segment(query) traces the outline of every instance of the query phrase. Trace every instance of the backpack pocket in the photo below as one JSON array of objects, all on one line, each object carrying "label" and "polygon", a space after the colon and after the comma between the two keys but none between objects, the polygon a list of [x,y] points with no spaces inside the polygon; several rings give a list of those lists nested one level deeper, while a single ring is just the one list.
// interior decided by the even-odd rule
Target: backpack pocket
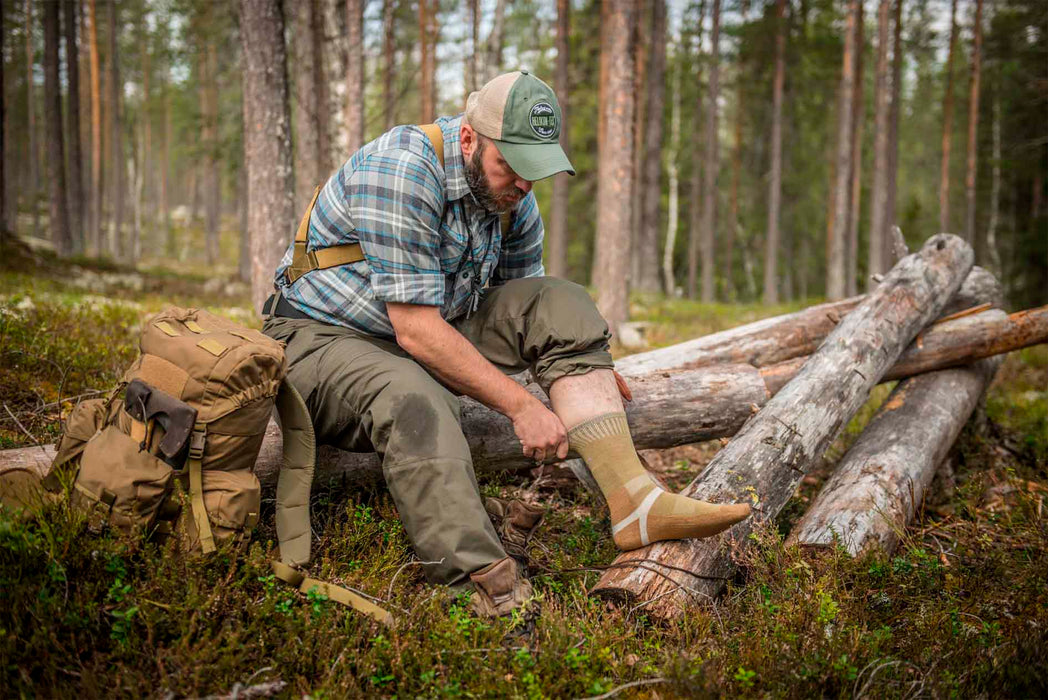
[{"label": "backpack pocket", "polygon": [[[234,538],[238,544],[243,542],[257,523],[261,500],[261,489],[259,481],[251,471],[241,469],[232,471],[218,470],[206,470],[202,471],[203,499],[215,541],[220,542]],[[195,551],[201,549],[195,521],[192,517],[181,517],[187,549]]]},{"label": "backpack pocket", "polygon": [[61,437],[51,466],[43,480],[44,487],[51,492],[59,492],[63,486],[63,479],[68,479],[70,475],[75,475],[80,463],[80,458],[88,442],[95,436],[105,423],[110,401],[104,398],[96,398],[83,401],[76,405],[66,420],[63,433]]}]

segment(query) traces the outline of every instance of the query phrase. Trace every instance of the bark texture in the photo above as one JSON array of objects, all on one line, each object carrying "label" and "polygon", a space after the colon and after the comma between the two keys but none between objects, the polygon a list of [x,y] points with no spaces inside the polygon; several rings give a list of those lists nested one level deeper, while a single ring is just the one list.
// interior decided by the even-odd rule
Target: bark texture
[{"label": "bark texture", "polygon": [[890,0],[880,0],[878,11],[878,38],[875,74],[874,113],[874,161],[870,209],[871,220],[869,233],[868,266],[867,291],[877,284],[872,279],[872,275],[885,273],[887,266],[884,256],[885,249],[884,239],[887,234],[888,185],[890,152],[889,143],[890,89],[888,83],[888,49],[890,33],[889,12]]},{"label": "bark texture", "polygon": [[768,214],[763,285],[763,299],[766,304],[775,304],[779,303],[777,269],[779,249],[779,227],[781,195],[782,141],[782,110],[785,69],[785,43],[786,39],[785,0],[776,0],[776,28],[775,70],[773,86],[773,104],[771,140],[771,163],[769,179],[768,206]]},{"label": "bark texture", "polygon": [[696,64],[696,99],[694,110],[692,135],[689,140],[693,147],[692,168],[688,197],[689,209],[687,263],[687,286],[686,291],[688,298],[694,299],[697,295],[699,257],[701,244],[702,180],[702,159],[701,116],[703,111],[702,68],[701,53],[703,22],[705,16],[706,0],[700,0],[695,36],[696,54],[694,63]]},{"label": "bark texture", "polygon": [[96,0],[88,0],[89,31],[88,35],[89,51],[91,110],[91,177],[90,212],[88,252],[96,255],[102,253],[102,239],[101,232],[103,183],[102,176],[102,157],[101,130],[102,126],[101,103],[100,72],[97,32]]},{"label": "bark texture", "polygon": [[347,136],[347,155],[357,151],[364,143],[364,73],[365,61],[363,23],[365,0],[346,0],[345,8],[347,35],[346,91],[344,114],[345,127]]},{"label": "bark texture", "polygon": [[65,160],[59,70],[59,47],[60,37],[59,16],[60,6],[55,2],[45,2],[43,6],[44,46],[44,72],[45,122],[47,138],[48,164],[48,176],[50,188],[50,218],[51,240],[59,256],[67,256],[73,253],[73,241],[69,226],[65,170]]},{"label": "bark texture", "polygon": [[[650,601],[647,614],[666,618],[681,613],[686,600],[680,586],[709,595],[719,593],[734,567],[724,545],[731,538],[743,543],[759,522],[773,521],[803,476],[868,397],[869,392],[917,333],[932,320],[959,288],[972,265],[973,254],[969,246],[956,236],[938,235],[930,239],[923,249],[898,263],[882,285],[842,321],[789,385],[772,398],[682,493],[709,501],[751,501],[760,511],[719,538],[664,542],[620,555],[593,590],[602,596]],[[630,560],[646,559],[683,568],[687,573],[674,569],[656,574],[646,568],[629,567]]]},{"label": "bark texture", "polygon": [[119,12],[116,2],[107,3],[109,51],[107,58],[108,88],[108,111],[107,118],[109,151],[110,191],[112,206],[112,219],[109,232],[109,250],[117,259],[125,256],[122,234],[124,199],[124,163],[122,129],[121,98],[123,90],[119,67],[118,46],[118,37],[120,30]]},{"label": "bark texture", "polygon": [[845,292],[847,296],[853,296],[858,293],[857,276],[858,264],[859,224],[861,208],[862,144],[865,119],[864,80],[863,64],[864,46],[864,17],[863,6],[860,1],[856,27],[855,76],[855,87],[853,91],[852,134],[852,142],[850,162],[851,176],[851,187],[849,197]]},{"label": "bark texture", "polygon": [[969,97],[967,156],[965,185],[966,197],[966,212],[964,237],[975,249],[977,261],[986,264],[985,238],[976,234],[976,201],[977,147],[982,56],[982,24],[983,0],[976,0],[975,13],[973,23],[973,40]]},{"label": "bark texture", "polygon": [[396,98],[394,94],[395,68],[395,18],[396,0],[383,0],[383,104],[384,126],[386,131],[394,126]]},{"label": "bark texture", "polygon": [[[84,205],[81,168],[82,158],[80,136],[80,105],[79,52],[77,46],[77,18],[79,3],[75,0],[63,0],[63,15],[66,54],[67,94],[67,126],[66,133],[68,144],[66,151],[68,168],[67,189],[68,195],[69,229],[74,252],[82,252],[84,247],[84,226],[83,221]],[[4,191],[0,185],[0,192]]]},{"label": "bark texture", "polygon": [[634,120],[634,47],[637,8],[633,0],[609,0],[608,25],[605,29],[605,41],[601,51],[601,62],[607,64],[607,85],[601,110],[609,126],[599,152],[597,208],[597,235],[592,278],[597,296],[597,305],[613,332],[617,335],[618,325],[628,320],[628,278],[630,259],[634,140],[631,126]]},{"label": "bark texture", "polygon": [[838,542],[853,556],[878,547],[890,555],[899,543],[899,535],[908,525],[922,501],[939,465],[946,456],[999,366],[1001,358],[990,358],[971,366],[928,373],[905,380],[896,387],[849,451],[845,454],[811,506],[792,531],[789,542],[806,546],[829,547]]},{"label": "bark texture", "polygon": [[[547,267],[549,275],[555,277],[567,277],[567,254],[569,191],[571,176],[566,173],[559,173],[554,177],[549,230],[547,240]],[[570,158],[568,121],[570,117],[569,108],[571,86],[569,69],[570,33],[570,14],[571,4],[569,0],[557,0],[556,63],[554,81],[554,85],[562,114],[562,123],[559,141],[561,146]],[[475,57],[470,59],[471,70],[475,72]],[[474,33],[477,26],[474,22]]]},{"label": "bark texture", "polygon": [[659,215],[661,199],[661,182],[665,91],[667,18],[665,0],[653,0],[652,5],[652,23],[647,73],[646,112],[644,139],[644,155],[641,161],[640,206],[640,226],[637,240],[639,248],[633,253],[637,263],[636,289],[646,292],[657,292],[659,288],[658,253],[659,231]]},{"label": "bark texture", "polygon": [[951,0],[950,25],[950,34],[949,45],[945,70],[947,81],[943,101],[943,118],[939,196],[940,204],[940,232],[945,232],[949,230],[949,211],[950,161],[953,121],[953,67],[955,51],[957,28],[956,18],[957,0]]},{"label": "bark texture", "polygon": [[832,197],[832,211],[828,228],[826,291],[827,298],[831,300],[843,299],[846,292],[847,229],[849,209],[854,98],[853,93],[856,88],[855,63],[854,59],[855,53],[856,26],[858,19],[861,0],[849,0],[838,102],[836,151]]},{"label": "bark texture", "polygon": [[284,18],[279,0],[240,0],[241,33],[244,62],[244,127],[245,161],[248,178],[248,225],[251,237],[252,303],[257,312],[271,291],[275,269],[293,232],[294,219],[293,180],[287,76],[286,51],[284,40]]},{"label": "bark texture", "polygon": [[709,95],[706,119],[703,190],[703,201],[701,235],[702,247],[701,301],[708,303],[714,301],[715,285],[714,273],[715,251],[715,238],[717,222],[717,187],[719,172],[719,149],[718,126],[720,13],[721,0],[713,0],[711,38],[711,50],[708,91]]}]

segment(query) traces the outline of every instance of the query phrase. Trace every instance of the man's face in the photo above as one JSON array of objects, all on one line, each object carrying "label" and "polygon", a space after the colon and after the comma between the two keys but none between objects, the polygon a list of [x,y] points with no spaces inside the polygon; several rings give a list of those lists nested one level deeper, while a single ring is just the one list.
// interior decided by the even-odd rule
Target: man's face
[{"label": "man's face", "polygon": [[532,183],[519,177],[510,167],[490,140],[473,132],[475,146],[470,157],[466,159],[465,166],[467,183],[478,204],[484,209],[491,212],[500,213],[513,209],[531,189]]}]

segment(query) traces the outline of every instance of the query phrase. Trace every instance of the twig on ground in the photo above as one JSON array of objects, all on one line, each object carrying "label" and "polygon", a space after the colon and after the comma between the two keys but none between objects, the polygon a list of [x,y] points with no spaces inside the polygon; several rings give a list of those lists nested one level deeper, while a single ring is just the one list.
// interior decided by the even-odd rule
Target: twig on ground
[{"label": "twig on ground", "polygon": [[667,679],[662,677],[653,677],[655,678],[644,679],[627,683],[612,689],[612,690],[600,695],[583,698],[580,700],[603,700],[614,696],[626,689],[645,685],[649,685],[667,682]]},{"label": "twig on ground", "polygon": [[412,561],[406,562],[399,567],[392,578],[387,591],[386,601],[387,601],[391,598],[393,587],[397,578],[406,567],[414,565],[439,565],[444,563],[445,559],[442,556],[442,559],[438,561]]},{"label": "twig on ground", "polygon": [[287,682],[280,680],[276,680],[249,686],[245,686],[239,683],[235,683],[230,694],[205,696],[204,700],[247,700],[251,698],[271,697],[280,693],[287,687]]},{"label": "twig on ground", "polygon": [[36,439],[24,426],[9,408],[5,402],[3,406],[5,410],[15,423],[26,435],[30,440],[34,446],[40,446],[40,443]]}]

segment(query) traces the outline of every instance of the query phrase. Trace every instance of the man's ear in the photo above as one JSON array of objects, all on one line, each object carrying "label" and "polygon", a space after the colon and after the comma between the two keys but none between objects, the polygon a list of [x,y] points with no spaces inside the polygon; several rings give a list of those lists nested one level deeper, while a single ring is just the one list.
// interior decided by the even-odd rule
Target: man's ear
[{"label": "man's ear", "polygon": [[467,122],[463,121],[460,127],[460,147],[464,160],[468,161],[472,157],[473,153],[476,148],[478,143],[477,134]]}]

